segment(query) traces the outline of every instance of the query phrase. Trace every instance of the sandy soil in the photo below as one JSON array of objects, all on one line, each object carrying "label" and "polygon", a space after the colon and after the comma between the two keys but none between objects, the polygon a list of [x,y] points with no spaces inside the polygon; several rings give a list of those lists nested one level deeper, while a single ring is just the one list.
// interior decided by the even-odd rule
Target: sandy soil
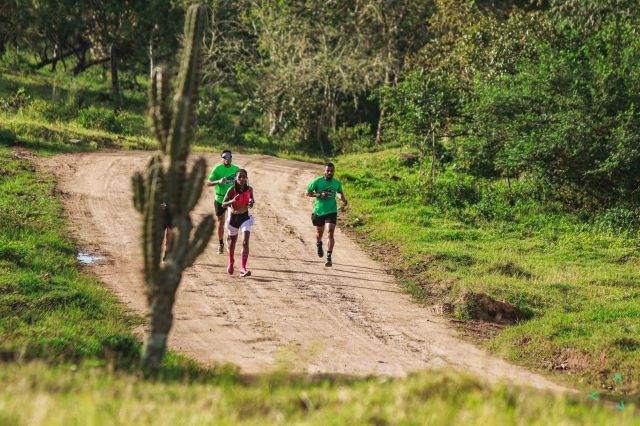
[{"label": "sandy soil", "polygon": [[[175,306],[175,320],[170,341],[171,348],[204,363],[220,362],[237,364],[244,373],[261,373],[284,367],[296,372],[328,374],[402,376],[417,369],[448,366],[476,374],[486,381],[500,381],[554,390],[565,389],[543,377],[508,363],[460,339],[445,319],[412,302],[390,275],[341,232],[337,231],[333,268],[326,268],[315,252],[314,229],[310,222],[311,200],[304,196],[307,183],[323,171],[320,166],[257,155],[234,155],[234,162],[249,170],[250,184],[254,187],[256,204],[252,212],[256,219],[251,238],[250,279],[227,275],[225,268],[227,256],[216,254],[215,240],[184,275]],[[133,208],[130,178],[135,169],[142,170],[151,154],[147,152],[116,152],[66,155],[41,160],[41,167],[55,174],[79,249],[105,257],[105,261],[89,267],[132,311],[143,313],[145,308],[142,280],[141,246],[139,240],[141,217]],[[207,187],[192,217],[195,223],[213,210],[213,189]],[[218,156],[208,155],[209,166],[214,166]]]}]

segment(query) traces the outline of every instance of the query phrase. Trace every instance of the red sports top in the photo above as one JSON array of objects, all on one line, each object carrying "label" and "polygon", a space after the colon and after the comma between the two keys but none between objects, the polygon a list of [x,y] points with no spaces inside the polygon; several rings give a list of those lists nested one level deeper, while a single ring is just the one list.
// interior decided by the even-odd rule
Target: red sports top
[{"label": "red sports top", "polygon": [[234,203],[233,204],[234,207],[239,206],[248,206],[250,198],[251,198],[249,189],[237,195],[239,195],[239,199]]}]

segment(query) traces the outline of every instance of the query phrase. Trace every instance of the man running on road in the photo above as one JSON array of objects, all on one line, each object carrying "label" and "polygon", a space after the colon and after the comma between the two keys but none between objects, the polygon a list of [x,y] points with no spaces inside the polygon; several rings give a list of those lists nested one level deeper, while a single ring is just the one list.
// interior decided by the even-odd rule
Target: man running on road
[{"label": "man running on road", "polygon": [[232,164],[232,153],[228,148],[221,152],[222,163],[216,166],[211,172],[207,182],[207,186],[215,186],[215,190],[216,194],[214,203],[215,207],[215,213],[217,217],[217,233],[219,241],[219,247],[217,253],[224,254],[224,237],[225,217],[226,207],[223,206],[224,198],[228,190],[233,184],[236,172],[241,168]]},{"label": "man running on road", "polygon": [[322,258],[324,254],[322,239],[324,233],[325,227],[328,233],[328,242],[327,259],[325,266],[332,267],[332,253],[334,245],[334,231],[336,226],[338,209],[336,199],[337,194],[340,198],[343,205],[340,210],[343,212],[348,203],[339,180],[334,179],[335,167],[332,163],[327,163],[324,171],[324,175],[312,181],[307,188],[307,197],[316,198],[312,216],[312,223],[316,228],[317,252],[318,256]]}]

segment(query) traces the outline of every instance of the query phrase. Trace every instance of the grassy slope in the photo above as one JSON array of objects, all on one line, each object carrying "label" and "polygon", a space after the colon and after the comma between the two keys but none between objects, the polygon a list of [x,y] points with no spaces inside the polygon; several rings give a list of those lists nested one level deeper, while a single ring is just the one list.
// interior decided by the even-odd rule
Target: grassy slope
[{"label": "grassy slope", "polygon": [[55,360],[59,358],[80,359],[101,354],[109,344],[132,344],[129,330],[133,324],[100,283],[88,276],[78,273],[73,243],[66,236],[65,225],[61,219],[61,206],[54,194],[54,181],[48,177],[38,175],[32,163],[26,158],[0,146],[0,328],[3,338],[0,342],[0,350],[5,358],[34,357]]},{"label": "grassy slope", "polygon": [[[147,120],[146,99],[147,93],[143,90],[123,90],[126,104],[124,109],[128,117],[135,122],[135,131],[128,134],[120,134],[97,128],[86,128],[79,124],[77,118],[78,112],[76,107],[69,111],[69,106],[80,103],[82,108],[97,106],[106,110],[111,108],[108,101],[109,81],[95,72],[86,73],[74,78],[61,72],[53,74],[43,70],[26,76],[0,67],[0,98],[10,98],[18,89],[23,88],[31,100],[43,101],[56,107],[51,109],[43,109],[40,105],[23,107],[18,111],[3,112],[0,108],[0,129],[7,129],[17,136],[20,145],[44,154],[63,152],[92,151],[99,149],[155,149],[157,144],[144,125]],[[318,158],[301,151],[291,150],[282,151],[282,146],[268,139],[247,134],[245,142],[232,148],[243,153],[256,153],[274,155],[284,158],[322,163]],[[209,134],[197,133],[193,150],[201,152],[219,152],[223,148],[229,148]],[[58,114],[62,117],[50,118],[47,114]],[[57,88],[54,101],[53,88],[54,84]],[[69,141],[78,139],[79,143],[73,144]]]},{"label": "grassy slope", "polygon": [[[339,423],[351,419],[372,423],[425,422],[443,423],[447,419],[486,419],[486,424],[511,424],[521,422],[545,424],[563,422],[603,424],[606,420],[631,424],[631,406],[621,413],[607,404],[590,405],[586,397],[568,398],[542,395],[535,392],[490,387],[458,374],[426,372],[406,380],[390,381],[363,380],[349,383],[342,380],[311,382],[285,378],[262,378],[249,385],[242,384],[238,376],[226,370],[201,370],[188,360],[172,355],[168,357],[158,382],[143,381],[134,371],[140,344],[132,338],[131,329],[142,319],[130,316],[98,282],[78,270],[73,243],[68,238],[51,177],[37,174],[27,155],[0,146],[0,358],[11,362],[0,364],[0,379],[5,385],[0,392],[0,424],[28,424],[40,421],[52,424],[64,424],[82,419],[83,423],[123,422],[135,415],[147,424],[159,418],[166,424],[188,417],[201,422],[212,421],[261,423],[263,418],[275,423],[285,420],[319,423]],[[62,139],[43,142],[37,134],[21,137],[20,145],[33,148],[45,155],[60,151],[79,150],[78,146],[65,145],[66,133],[74,123],[45,123],[37,117],[0,116],[0,124],[10,120],[34,122],[34,126],[59,126]],[[382,228],[394,230],[399,217],[393,216],[393,221],[383,220],[389,208],[378,206]],[[367,208],[361,198],[355,199],[356,211]],[[23,363],[33,358],[45,360],[47,364]],[[385,190],[374,195],[384,201]],[[79,149],[97,149],[97,145]],[[118,141],[118,135],[107,134]]]},{"label": "grassy slope", "polygon": [[[494,351],[521,364],[576,376],[584,388],[607,388],[615,393],[639,393],[640,389],[640,292],[637,273],[640,257],[637,238],[599,233],[580,223],[573,216],[527,211],[507,221],[480,221],[475,224],[463,222],[421,202],[415,168],[401,166],[401,151],[391,151],[382,153],[347,156],[339,160],[337,174],[343,178],[352,203],[351,224],[366,242],[386,245],[387,259],[410,293],[419,301],[429,304],[453,302],[465,291],[484,292],[497,299],[509,301],[527,313],[531,319],[504,330],[486,344]],[[623,384],[614,386],[611,379],[618,373],[623,375]],[[392,174],[397,175],[401,180],[390,179]],[[456,312],[463,318],[465,312]]]}]

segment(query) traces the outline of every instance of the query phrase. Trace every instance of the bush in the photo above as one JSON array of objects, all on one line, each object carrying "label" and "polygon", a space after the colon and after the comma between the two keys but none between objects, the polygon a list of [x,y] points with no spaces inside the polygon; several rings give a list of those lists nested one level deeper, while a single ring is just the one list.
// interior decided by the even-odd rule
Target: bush
[{"label": "bush", "polygon": [[10,145],[14,145],[17,141],[17,139],[14,133],[9,130],[5,129],[0,129],[0,144]]},{"label": "bush", "polygon": [[147,130],[147,125],[145,117],[138,114],[122,111],[115,115],[115,119],[118,122],[121,129],[120,133],[127,135],[137,135],[144,134]]},{"label": "bush", "polygon": [[433,184],[428,184],[425,193],[426,200],[434,204],[444,211],[457,210],[461,209],[471,204],[476,204],[480,199],[480,193],[477,179],[472,176],[465,174],[448,171],[435,180]]},{"label": "bush", "polygon": [[27,94],[25,89],[21,87],[13,94],[6,98],[0,98],[0,111],[5,112],[13,112],[21,109],[27,106],[31,102],[31,97]]},{"label": "bush", "polygon": [[24,50],[20,51],[9,47],[1,58],[3,67],[12,71],[13,72],[19,72],[25,74],[31,72],[31,65],[29,61],[28,53]]},{"label": "bush", "polygon": [[118,133],[121,131],[114,112],[108,109],[94,107],[90,107],[79,110],[76,121],[83,127],[89,129],[103,130]]},{"label": "bush", "polygon": [[86,90],[79,82],[73,81],[70,86],[67,95],[66,103],[69,109],[78,110],[82,108],[86,101]]},{"label": "bush", "polygon": [[129,135],[142,133],[145,127],[145,122],[144,118],[138,115],[126,112],[117,113],[111,110],[104,108],[99,108],[91,106],[78,111],[78,115],[76,120],[82,127],[90,129],[101,130],[119,134],[125,134]]},{"label": "bush", "polygon": [[334,153],[345,154],[365,151],[373,147],[374,139],[371,133],[371,129],[369,123],[359,123],[352,127],[348,126],[342,126],[329,132],[329,139]]},{"label": "bush", "polygon": [[602,214],[595,217],[593,224],[594,228],[599,231],[609,235],[615,235],[640,232],[640,208],[633,208],[615,207],[609,209]]},{"label": "bush", "polygon": [[25,113],[30,116],[36,118],[40,118],[47,121],[70,120],[75,114],[75,110],[66,104],[49,102],[42,99],[34,99],[25,110]]}]

